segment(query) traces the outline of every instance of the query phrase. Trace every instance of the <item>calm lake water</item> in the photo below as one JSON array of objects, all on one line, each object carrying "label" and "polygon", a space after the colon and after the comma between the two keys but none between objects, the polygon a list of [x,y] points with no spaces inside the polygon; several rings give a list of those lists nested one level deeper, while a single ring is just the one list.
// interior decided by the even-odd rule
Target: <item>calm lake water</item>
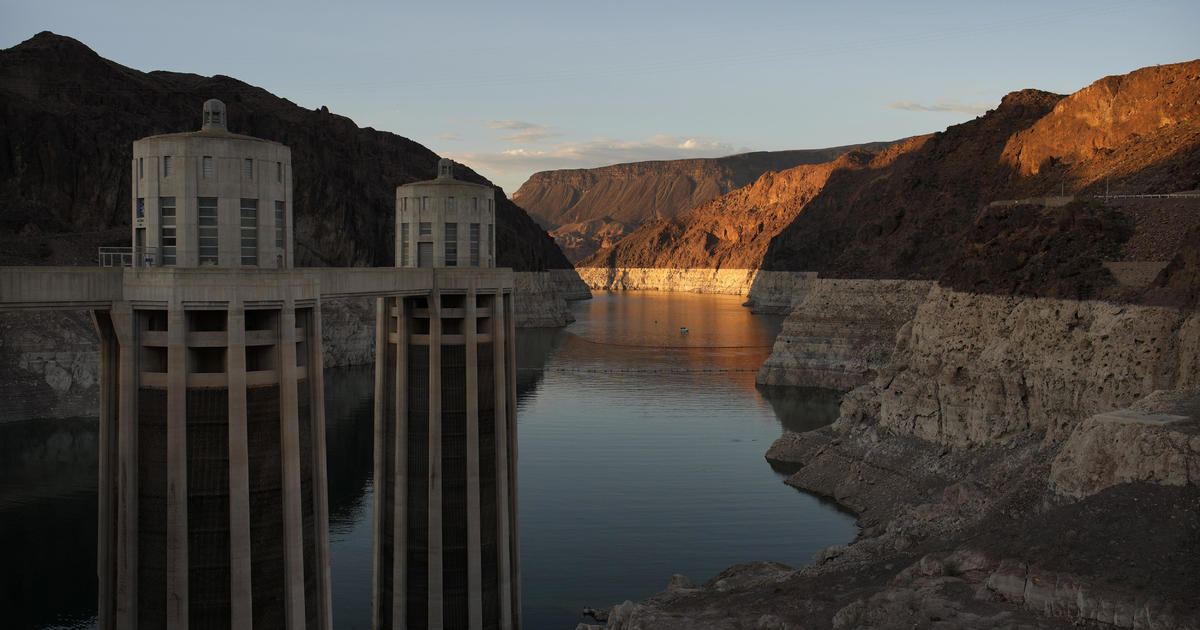
[{"label": "calm lake water", "polygon": [[[572,629],[581,620],[580,609],[645,598],[664,588],[674,572],[701,582],[733,563],[770,559],[801,566],[820,548],[849,541],[856,534],[852,518],[829,504],[787,487],[762,457],[772,441],[785,431],[802,431],[830,422],[836,415],[838,396],[818,390],[757,391],[753,375],[768,353],[781,319],[751,315],[738,297],[648,292],[599,295],[574,307],[578,321],[564,329],[518,331],[519,507],[524,617],[527,630]],[[86,628],[95,626],[96,421],[92,419],[0,425],[0,605],[7,628]],[[326,370],[327,429],[334,624],[338,629],[370,627],[373,378],[371,367]]]}]

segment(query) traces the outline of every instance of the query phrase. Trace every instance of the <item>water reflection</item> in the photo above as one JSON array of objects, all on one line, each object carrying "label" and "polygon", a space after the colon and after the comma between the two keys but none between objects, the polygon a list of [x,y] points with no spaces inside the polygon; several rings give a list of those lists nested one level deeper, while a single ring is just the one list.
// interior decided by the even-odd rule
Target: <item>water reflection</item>
[{"label": "water reflection", "polygon": [[602,606],[655,594],[677,571],[700,581],[733,563],[771,559],[802,566],[821,547],[848,542],[856,532],[851,518],[819,500],[786,487],[762,458],[770,444],[782,431],[807,429],[834,419],[838,396],[830,392],[759,392],[754,385],[755,372],[767,355],[782,318],[752,316],[737,297],[649,292],[599,295],[575,306],[577,320],[559,335],[547,335],[530,343],[546,355],[520,358],[543,371],[522,400],[520,415],[520,505],[524,612],[527,629],[574,627],[583,606]]},{"label": "water reflection", "polygon": [[800,433],[816,429],[831,424],[837,419],[843,393],[835,390],[764,385],[757,385],[757,390],[769,404],[786,432]]},{"label": "water reflection", "polygon": [[81,627],[94,626],[97,596],[96,557],[97,484],[98,480],[97,421],[93,418],[63,420],[29,421],[0,424],[0,554],[5,568],[0,573],[0,607],[6,628]]}]

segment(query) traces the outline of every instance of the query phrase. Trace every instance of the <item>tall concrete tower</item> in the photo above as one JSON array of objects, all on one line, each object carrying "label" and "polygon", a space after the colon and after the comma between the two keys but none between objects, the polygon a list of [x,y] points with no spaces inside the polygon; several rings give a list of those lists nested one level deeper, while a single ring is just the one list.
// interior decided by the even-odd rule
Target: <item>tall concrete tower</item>
[{"label": "tall concrete tower", "polygon": [[453,179],[451,160],[440,161],[438,179],[400,186],[397,190],[397,267],[467,267],[453,289],[436,282],[428,295],[379,299],[377,317],[374,594],[373,625],[376,629],[513,629],[521,627],[517,502],[517,454],[513,300],[511,279],[494,268],[494,198],[492,188]]},{"label": "tall concrete tower", "polygon": [[204,104],[201,131],[147,137],[132,144],[134,267],[124,272],[121,298],[93,315],[101,338],[101,387],[99,538],[100,629],[140,628],[252,628],[327,629],[331,627],[319,282],[312,276],[292,273],[291,150],[280,144],[227,132],[225,104],[212,99]]}]

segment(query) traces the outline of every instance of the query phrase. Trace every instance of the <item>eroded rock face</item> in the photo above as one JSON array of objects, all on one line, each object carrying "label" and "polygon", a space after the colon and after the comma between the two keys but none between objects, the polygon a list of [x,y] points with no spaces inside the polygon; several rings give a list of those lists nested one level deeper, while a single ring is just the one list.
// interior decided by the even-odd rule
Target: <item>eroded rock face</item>
[{"label": "eroded rock face", "polygon": [[973,295],[935,287],[919,308],[906,334],[899,335],[892,363],[872,385],[878,397],[880,425],[898,433],[950,445],[999,444],[1035,433],[1053,441],[1063,441],[1080,422],[1095,413],[1126,407],[1154,390],[1196,386],[1195,356],[1200,349],[1195,317],[1170,308],[1122,306],[1101,302]]},{"label": "eroded rock face", "polygon": [[65,311],[42,313],[0,313],[0,397],[5,403],[0,422],[16,421],[39,417],[70,417],[94,415],[99,401],[99,350],[95,330],[88,311]]},{"label": "eroded rock face", "polygon": [[807,292],[788,316],[768,358],[758,372],[756,383],[848,390],[870,381],[891,359],[897,333],[911,318],[932,287],[931,282],[891,280],[842,280],[818,278],[812,281]]},{"label": "eroded rock face", "polygon": [[1200,390],[1157,391],[1128,409],[1098,414],[1089,418],[1075,429],[1055,459],[1050,474],[1051,488],[1058,493],[1077,499],[1093,495],[1106,488],[1120,484],[1139,482],[1173,486],[1200,485]]},{"label": "eroded rock face", "polygon": [[514,309],[518,327],[527,328],[561,327],[576,320],[566,301],[559,293],[557,287],[549,272],[519,272],[514,274]]}]

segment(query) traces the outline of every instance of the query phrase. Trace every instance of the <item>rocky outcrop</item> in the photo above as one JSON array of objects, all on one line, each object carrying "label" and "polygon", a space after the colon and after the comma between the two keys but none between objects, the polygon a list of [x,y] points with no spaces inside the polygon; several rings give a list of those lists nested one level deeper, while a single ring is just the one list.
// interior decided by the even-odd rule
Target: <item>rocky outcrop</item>
[{"label": "rocky outcrop", "polygon": [[567,302],[558,291],[556,285],[549,272],[519,272],[514,274],[514,309],[516,316],[516,326],[524,328],[543,328],[564,326],[575,319]]},{"label": "rocky outcrop", "polygon": [[589,287],[574,269],[553,269],[548,272],[551,281],[557,293],[566,301],[591,299],[591,293]]},{"label": "rocky outcrop", "polygon": [[1005,297],[962,293],[938,287],[919,307],[911,325],[898,337],[892,362],[871,386],[878,404],[878,422],[887,429],[933,442],[958,446],[1000,444],[1038,434],[1056,442],[1066,439],[1079,423],[1094,414],[1126,407],[1155,390],[1197,387],[1200,383],[1196,356],[1200,355],[1200,316],[1164,307],[1123,306],[1104,302]]},{"label": "rocky outcrop", "polygon": [[0,399],[6,404],[0,422],[11,422],[37,417],[67,418],[95,414],[99,398],[99,349],[94,327],[89,312],[64,311],[32,314],[0,313],[0,389]]},{"label": "rocky outcrop", "polygon": [[[230,130],[287,144],[292,150],[296,260],[299,265],[338,266],[393,266],[395,187],[435,176],[438,156],[419,144],[394,134],[360,126],[323,108],[311,111],[230,77],[161,72],[143,73],[102,58],[76,40],[45,32],[0,53],[0,148],[0,264],[93,264],[98,246],[129,246],[130,196],[129,147],[136,138],[199,128],[200,104],[211,97],[223,100],[230,108]],[[498,266],[530,271],[571,266],[549,236],[497,188],[496,231]],[[463,166],[455,177],[483,185],[490,182]]]},{"label": "rocky outcrop", "polygon": [[814,279],[785,321],[781,332],[777,335],[772,352],[757,374],[756,382],[765,385],[782,385],[847,390],[871,381],[890,361],[899,329],[911,320],[919,305],[929,293],[933,283],[923,281]]},{"label": "rocky outcrop", "polygon": [[819,275],[814,272],[790,272],[768,271],[760,269],[755,275],[748,292],[746,305],[755,313],[779,315],[787,315],[800,303],[810,290]]},{"label": "rocky outcrop", "polygon": [[1055,459],[1050,472],[1051,486],[1057,493],[1078,499],[1090,496],[1115,485],[1139,482],[1177,486],[1200,486],[1200,390],[1157,391],[1130,408],[1094,415],[1077,427]]},{"label": "rocky outcrop", "polygon": [[674,217],[723,194],[749,184],[765,172],[783,170],[802,164],[817,164],[830,161],[857,147],[873,150],[884,147],[886,142],[821,149],[748,153],[716,158],[637,162],[587,169],[569,169],[535,173],[513,194],[513,199],[555,233],[555,238],[574,261],[585,258],[621,232],[631,230],[650,220]]}]

